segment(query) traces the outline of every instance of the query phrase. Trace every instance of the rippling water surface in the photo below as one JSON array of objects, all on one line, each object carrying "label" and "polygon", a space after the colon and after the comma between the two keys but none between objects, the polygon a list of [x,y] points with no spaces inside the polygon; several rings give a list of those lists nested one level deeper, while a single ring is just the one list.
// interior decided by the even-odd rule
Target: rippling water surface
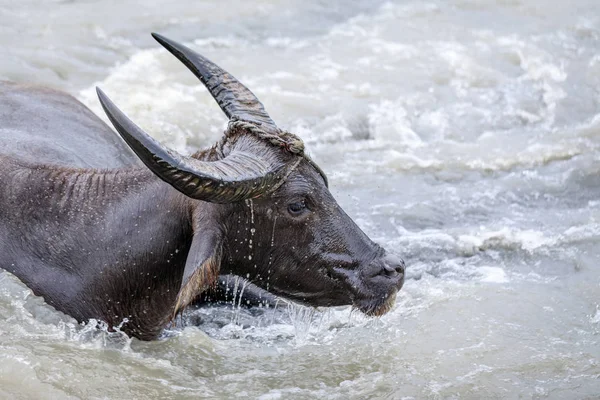
[{"label": "rippling water surface", "polygon": [[600,4],[595,0],[322,1],[182,1],[167,5],[162,1],[0,1],[0,78],[45,84],[68,91],[101,114],[93,89],[98,84],[139,124],[174,148],[187,153],[216,141],[225,126],[225,118],[206,91],[182,65],[153,42],[148,33],[153,30],[189,44],[233,73],[258,95],[278,124],[304,137],[312,156],[327,170],[336,199],[372,238],[407,260],[408,279],[392,312],[377,320],[367,319],[347,309],[314,310],[291,306],[273,310],[200,309],[187,315],[187,327],[173,330],[161,341],[146,343],[97,329],[95,323],[83,327],[46,305],[10,274],[0,272],[0,398],[156,398],[241,397],[267,399],[346,398],[505,398],[594,399],[600,391]]}]

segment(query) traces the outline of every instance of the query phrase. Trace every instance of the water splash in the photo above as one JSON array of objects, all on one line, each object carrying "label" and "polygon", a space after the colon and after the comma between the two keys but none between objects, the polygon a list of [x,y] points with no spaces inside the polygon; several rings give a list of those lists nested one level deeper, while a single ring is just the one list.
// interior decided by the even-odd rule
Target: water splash
[{"label": "water splash", "polygon": [[126,317],[117,327],[110,327],[106,322],[93,319],[84,324],[63,323],[59,323],[58,327],[64,332],[65,338],[67,340],[75,342],[86,348],[107,349],[113,349],[123,351],[132,351],[131,346],[134,339],[121,330],[124,324],[129,321]]},{"label": "water splash", "polygon": [[238,292],[239,283],[241,278],[237,276],[235,276],[234,279],[234,284],[232,292],[232,309],[233,309],[235,305]]},{"label": "water splash", "polygon": [[329,314],[328,310],[324,312],[312,307],[308,307],[295,303],[286,301],[286,312],[292,325],[294,328],[294,337],[296,344],[305,344],[311,338],[313,334],[317,334],[322,329],[325,318]]},{"label": "water splash", "polygon": [[273,253],[272,249],[274,248],[275,236],[275,231],[277,220],[277,216],[275,216],[273,220],[273,223],[271,239],[270,247],[271,245],[271,250],[269,253],[268,263],[267,268],[267,279],[266,290],[269,291],[270,285],[270,277],[272,266],[273,257]]},{"label": "water splash", "polygon": [[242,283],[240,291],[238,297],[238,301],[236,306],[235,298],[232,304],[233,314],[232,319],[232,323],[236,325],[240,325],[239,324],[241,309],[241,304],[243,299],[243,295],[245,290],[249,283],[247,280],[242,279]]},{"label": "water splash", "polygon": [[248,201],[251,213],[251,224],[254,225],[254,212],[253,201],[252,199],[248,199]]}]

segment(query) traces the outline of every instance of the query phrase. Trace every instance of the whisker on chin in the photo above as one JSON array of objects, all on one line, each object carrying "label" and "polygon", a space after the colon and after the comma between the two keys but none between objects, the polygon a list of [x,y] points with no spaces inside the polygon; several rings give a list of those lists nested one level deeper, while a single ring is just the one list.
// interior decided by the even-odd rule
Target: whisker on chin
[{"label": "whisker on chin", "polygon": [[352,305],[352,312],[355,310],[359,310],[365,315],[371,317],[380,317],[386,314],[392,309],[395,304],[396,297],[396,293],[393,293],[380,303],[370,304],[366,309],[362,309],[356,305]]}]

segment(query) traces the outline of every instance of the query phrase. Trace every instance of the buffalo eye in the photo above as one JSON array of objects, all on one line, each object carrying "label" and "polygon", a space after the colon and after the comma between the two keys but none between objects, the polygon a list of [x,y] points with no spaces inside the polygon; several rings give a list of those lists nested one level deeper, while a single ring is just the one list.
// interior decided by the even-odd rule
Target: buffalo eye
[{"label": "buffalo eye", "polygon": [[293,216],[298,216],[302,214],[307,210],[306,202],[303,200],[294,202],[288,204],[288,212]]}]

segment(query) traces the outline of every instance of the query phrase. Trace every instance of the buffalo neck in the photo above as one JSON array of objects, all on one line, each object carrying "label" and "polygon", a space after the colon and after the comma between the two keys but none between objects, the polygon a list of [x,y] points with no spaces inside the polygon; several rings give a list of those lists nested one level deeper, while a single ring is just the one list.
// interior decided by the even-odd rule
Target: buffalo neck
[{"label": "buffalo neck", "polygon": [[[13,160],[3,163],[7,173],[0,175],[0,196],[6,197],[7,208],[0,211],[0,265],[19,277],[37,294],[44,293],[46,302],[82,321],[92,318],[104,319],[110,326],[122,326],[125,331],[141,338],[155,338],[168,320],[180,283],[192,236],[190,201],[144,168],[135,167],[113,170],[82,170],[21,164]],[[11,236],[18,224],[21,234],[18,238]]]}]

